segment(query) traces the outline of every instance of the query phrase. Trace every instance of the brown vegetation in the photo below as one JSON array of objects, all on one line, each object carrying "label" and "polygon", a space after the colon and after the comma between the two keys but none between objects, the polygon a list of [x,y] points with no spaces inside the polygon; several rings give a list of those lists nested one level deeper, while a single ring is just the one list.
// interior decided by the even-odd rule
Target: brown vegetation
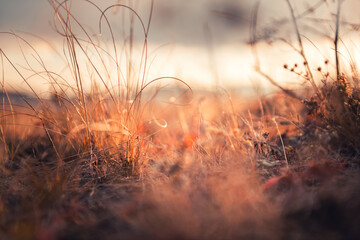
[{"label": "brown vegetation", "polygon": [[[119,89],[108,86],[89,58],[88,62],[104,86],[100,87],[92,80],[92,90],[86,94],[82,87],[82,79],[76,57],[79,52],[87,56],[85,45],[96,52],[100,49],[85,30],[86,42],[72,32],[71,23],[77,23],[66,4],[53,1],[57,23],[70,55],[69,67],[73,72],[75,86],[65,84],[43,66],[43,73],[53,83],[53,94],[50,100],[39,97],[34,90],[36,101],[31,103],[24,95],[18,95],[23,101],[23,107],[13,104],[15,97],[9,95],[3,84],[0,133],[0,180],[0,239],[7,239],[356,239],[360,236],[359,221],[356,217],[360,212],[360,198],[358,187],[360,182],[359,165],[360,137],[359,89],[355,77],[351,83],[345,75],[340,75],[332,82],[326,73],[321,85],[317,83],[309,72],[304,74],[313,90],[302,101],[291,91],[284,89],[270,97],[245,100],[224,92],[198,93],[180,79],[169,78],[182,84],[174,101],[167,103],[157,102],[158,88],[152,96],[146,92],[148,87],[162,78],[146,82],[147,60],[147,36],[149,27],[139,18],[144,29],[144,54],[140,70],[135,72],[130,65],[125,84],[119,74]],[[17,68],[6,55],[6,49],[0,49],[2,59]],[[131,19],[139,17],[133,9],[122,5],[132,13]],[[20,36],[10,33],[20,41],[25,41]],[[301,54],[307,63],[305,54],[301,49]],[[106,10],[100,15],[106,19]],[[19,73],[27,85],[28,80]],[[307,66],[304,71],[312,71]],[[256,38],[251,44],[256,45]]]}]

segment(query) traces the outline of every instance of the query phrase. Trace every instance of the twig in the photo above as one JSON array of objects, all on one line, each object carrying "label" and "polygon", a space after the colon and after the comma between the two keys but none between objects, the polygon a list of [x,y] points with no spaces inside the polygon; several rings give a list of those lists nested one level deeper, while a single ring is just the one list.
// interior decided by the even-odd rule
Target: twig
[{"label": "twig", "polygon": [[296,33],[298,41],[299,47],[299,52],[303,59],[306,64],[305,63],[306,70],[309,76],[309,79],[308,79],[313,88],[316,92],[319,97],[321,98],[322,95],[315,82],[310,68],[309,63],[305,54],[305,52],[299,29],[294,11],[294,10],[290,2],[290,0],[286,0],[287,3],[289,8]]}]

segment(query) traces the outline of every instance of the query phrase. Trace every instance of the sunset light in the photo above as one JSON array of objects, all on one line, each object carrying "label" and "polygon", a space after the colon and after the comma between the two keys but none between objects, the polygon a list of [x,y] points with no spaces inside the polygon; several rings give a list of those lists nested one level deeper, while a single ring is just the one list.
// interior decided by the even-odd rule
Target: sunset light
[{"label": "sunset light", "polygon": [[360,239],[360,223],[357,217],[360,212],[360,27],[360,0],[205,0],[1,0],[0,8],[0,240],[115,239],[291,239]]}]

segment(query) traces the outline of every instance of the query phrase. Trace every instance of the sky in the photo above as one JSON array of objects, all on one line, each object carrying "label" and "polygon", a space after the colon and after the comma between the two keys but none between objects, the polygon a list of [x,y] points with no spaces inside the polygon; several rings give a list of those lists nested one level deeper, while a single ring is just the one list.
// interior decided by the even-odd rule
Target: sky
[{"label": "sky", "polygon": [[[248,44],[252,10],[257,1],[239,0],[155,0],[153,14],[148,38],[149,50],[152,54],[149,79],[159,76],[171,76],[178,77],[196,86],[211,86],[218,85],[228,87],[252,86],[254,82],[266,84],[254,70],[254,58]],[[53,17],[54,11],[47,0],[0,0],[0,32],[13,31],[28,39],[47,64],[55,69],[60,69],[60,57],[54,53],[52,47],[56,48],[61,55],[64,40],[54,30]],[[289,19],[290,13],[285,0],[261,0],[259,6],[257,24],[257,36],[259,40],[259,53],[262,69],[280,81],[297,81],[296,76],[285,71],[282,67],[284,63],[291,64],[301,60],[291,47],[276,39],[285,39],[296,45],[294,29]],[[315,6],[314,11],[307,14],[304,18],[299,20],[299,26],[308,52],[315,65],[320,65],[325,58],[332,59],[333,53],[330,37],[334,36],[334,15],[336,11],[336,0],[321,1],[298,0],[292,2],[296,15],[300,15]],[[98,22],[101,13],[84,0],[72,0],[71,11],[88,31],[95,35],[99,33]],[[123,32],[129,26],[124,8],[113,8],[107,13],[119,47],[124,43]],[[100,9],[117,3],[129,5],[147,22],[151,0],[94,0]],[[21,66],[25,65],[18,42],[10,35],[0,34],[0,47],[13,62]],[[343,25],[341,35],[354,59],[358,59],[360,48],[357,39],[356,25]],[[342,5],[342,22],[360,24],[360,15],[356,13],[360,8],[360,0],[345,0]],[[7,65],[5,75],[5,83],[16,88],[27,88],[18,75]],[[135,43],[134,56],[140,56],[143,39],[141,24],[134,22]],[[39,89],[47,89],[46,82],[34,77],[30,82]],[[109,45],[110,35],[103,23],[103,31],[100,40]],[[30,56],[34,53],[24,47],[23,51]],[[81,35],[81,29],[74,27],[77,34]]]}]

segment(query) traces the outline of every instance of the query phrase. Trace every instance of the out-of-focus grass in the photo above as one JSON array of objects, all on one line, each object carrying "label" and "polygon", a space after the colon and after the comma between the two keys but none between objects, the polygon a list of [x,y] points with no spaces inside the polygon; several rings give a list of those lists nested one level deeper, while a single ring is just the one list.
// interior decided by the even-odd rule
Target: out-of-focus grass
[{"label": "out-of-focus grass", "polygon": [[[144,94],[149,85],[162,79],[147,80],[145,76],[148,28],[131,7],[121,6],[131,12],[129,21],[141,20],[145,37],[142,62],[137,70],[130,59],[127,70],[118,69],[118,88],[106,84],[107,73],[103,75],[88,57],[87,64],[99,81],[92,80],[91,92],[84,92],[82,74],[77,54],[89,55],[88,48],[97,53],[102,51],[85,30],[86,40],[80,39],[73,31],[72,25],[77,23],[65,2],[52,1],[58,23],[68,54],[68,68],[73,72],[74,86],[59,79],[42,64],[43,72],[30,67],[34,73],[47,76],[54,87],[51,99],[41,98],[34,90],[35,102],[20,94],[16,98],[5,89],[3,81],[0,134],[1,143],[0,190],[0,238],[5,239],[264,239],[356,239],[359,235],[359,221],[353,216],[360,212],[358,157],[359,94],[357,84],[348,82],[343,75],[331,82],[326,74],[321,84],[301,102],[285,90],[265,98],[244,99],[224,91],[197,93],[180,79],[169,78],[183,84],[186,89],[177,89],[180,94],[168,97],[171,102],[165,103],[156,100],[159,88],[152,95]],[[25,83],[32,89],[27,79],[6,54],[6,49],[1,49],[2,59],[18,70]],[[33,49],[35,56],[37,51],[17,34],[8,33]],[[124,51],[132,52],[132,45],[127,41]],[[22,100],[23,106],[14,105],[15,98]],[[119,67],[116,56],[112,61]]]}]

